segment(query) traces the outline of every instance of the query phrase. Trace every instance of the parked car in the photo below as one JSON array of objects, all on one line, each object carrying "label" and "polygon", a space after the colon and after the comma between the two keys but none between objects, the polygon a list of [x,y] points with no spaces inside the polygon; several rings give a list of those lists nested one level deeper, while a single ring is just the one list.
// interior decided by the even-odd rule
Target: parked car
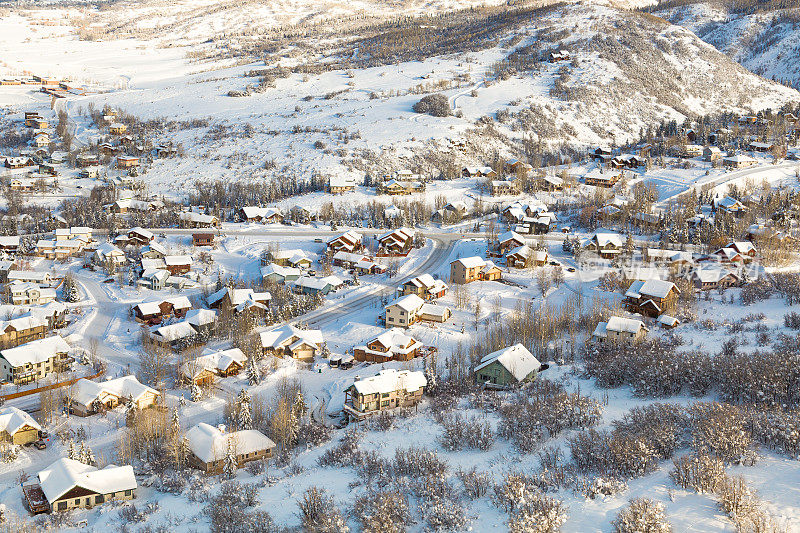
[{"label": "parked car", "polygon": [[47,443],[48,445],[49,438],[47,439],[41,439],[35,442],[34,445],[37,449],[42,450],[47,448]]}]

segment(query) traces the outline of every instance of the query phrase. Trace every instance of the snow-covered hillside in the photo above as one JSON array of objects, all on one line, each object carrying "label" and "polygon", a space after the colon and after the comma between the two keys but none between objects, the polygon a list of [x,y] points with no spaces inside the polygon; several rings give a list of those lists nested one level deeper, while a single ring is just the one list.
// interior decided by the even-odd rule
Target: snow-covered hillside
[{"label": "snow-covered hillside", "polygon": [[[621,144],[637,140],[646,129],[665,121],[726,111],[747,113],[800,101],[798,92],[752,74],[684,28],[640,12],[590,3],[551,6],[493,7],[386,22],[351,17],[339,18],[340,24],[301,23],[275,32],[243,31],[239,20],[225,18],[206,4],[191,24],[212,38],[198,45],[196,37],[175,40],[185,29],[167,11],[142,15],[136,24],[155,28],[124,39],[125,30],[104,33],[102,41],[85,40],[84,28],[63,26],[66,21],[77,21],[78,11],[58,10],[23,11],[0,21],[0,74],[34,72],[97,82],[111,91],[71,99],[61,105],[74,117],[78,141],[88,142],[80,109],[109,104],[145,120],[161,117],[173,120],[202,119],[198,126],[163,133],[163,140],[183,144],[185,158],[156,162],[144,177],[156,191],[183,192],[197,179],[266,179],[277,176],[350,173],[375,175],[402,167],[430,169],[484,162],[497,153],[511,158],[536,153],[569,153],[598,143]],[[412,106],[427,93],[444,93],[454,113],[443,118],[413,113]],[[22,87],[0,88],[0,103],[40,106],[48,100]],[[120,25],[134,24],[131,13],[154,4],[142,3],[128,9],[122,3],[91,14],[108,25],[120,13]],[[465,139],[469,155],[446,153],[447,139]],[[550,51],[568,49],[571,60],[549,64]],[[61,26],[42,25],[41,20],[60,14]],[[217,9],[229,15],[229,5],[220,3]]]},{"label": "snow-covered hillside", "polygon": [[698,4],[665,10],[656,13],[673,23],[687,28],[694,32],[702,39],[752,71],[767,78],[787,82],[796,87],[800,86],[800,9],[780,10],[750,14],[736,14],[709,3]]}]

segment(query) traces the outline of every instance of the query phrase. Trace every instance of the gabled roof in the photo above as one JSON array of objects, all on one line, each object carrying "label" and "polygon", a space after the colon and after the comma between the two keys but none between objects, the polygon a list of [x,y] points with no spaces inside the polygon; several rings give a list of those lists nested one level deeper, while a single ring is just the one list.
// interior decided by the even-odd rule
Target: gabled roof
[{"label": "gabled roof", "polygon": [[495,362],[500,363],[508,372],[512,374],[517,381],[523,381],[532,371],[538,371],[541,367],[541,363],[520,343],[493,352],[483,357],[480,364],[475,367],[475,372]]},{"label": "gabled roof", "polygon": [[185,321],[193,326],[198,327],[213,323],[216,319],[217,314],[215,310],[205,309],[190,309],[185,316]]},{"label": "gabled roof", "polygon": [[109,465],[101,470],[68,458],[61,458],[52,464],[46,469],[38,473],[39,484],[45,496],[50,504],[59,499],[70,490],[76,487],[80,487],[95,493],[102,494],[137,489],[137,484],[132,466],[128,465],[122,466]]},{"label": "gabled roof", "polygon": [[409,313],[419,310],[425,302],[422,298],[415,294],[410,294],[398,298],[386,305],[386,309],[393,307],[398,307]]},{"label": "gabled roof", "polygon": [[471,256],[473,257],[460,258],[452,262],[455,263],[459,263],[465,268],[469,268],[484,267],[488,261],[480,257],[476,256]]},{"label": "gabled roof", "polygon": [[519,234],[513,231],[507,231],[498,236],[498,243],[502,244],[502,243],[513,240],[522,244],[526,242],[524,238]]},{"label": "gabled roof", "polygon": [[172,342],[184,338],[190,337],[198,333],[186,320],[172,324],[158,327],[152,330],[153,335],[156,335],[168,342]]},{"label": "gabled roof", "polygon": [[40,425],[36,422],[30,414],[16,407],[10,406],[0,407],[0,432],[5,432],[9,435],[13,436],[17,431],[26,426],[29,426],[38,430],[42,429]]},{"label": "gabled roof", "polygon": [[387,369],[379,372],[377,375],[357,381],[351,386],[361,395],[367,394],[386,393],[400,390],[404,390],[410,393],[414,392],[427,385],[427,380],[423,372],[405,370]]},{"label": "gabled roof", "polygon": [[16,367],[29,363],[37,363],[46,361],[51,358],[60,353],[67,353],[70,348],[63,338],[57,335],[53,335],[42,339],[32,341],[13,348],[11,348],[0,351],[0,356],[4,358],[11,366]]},{"label": "gabled roof", "polygon": [[203,462],[208,463],[219,461],[226,458],[229,442],[233,445],[236,455],[242,455],[275,448],[275,443],[270,439],[257,430],[246,430],[228,433],[223,433],[220,429],[205,423],[199,423],[186,432],[186,436],[190,450]]},{"label": "gabled roof", "polygon": [[246,357],[240,348],[230,348],[230,349],[207,352],[193,360],[187,362],[182,365],[181,370],[184,375],[194,378],[203,370],[208,370],[212,372],[224,372],[234,363],[244,367],[246,361]]},{"label": "gabled roof", "polygon": [[660,298],[665,298],[673,289],[680,292],[677,288],[674,283],[657,279],[649,279],[644,281],[634,281],[629,288],[625,295],[626,297],[635,298],[639,298],[646,296]]},{"label": "gabled roof", "polygon": [[139,382],[137,378],[131,375],[121,377],[100,382],[96,382],[83,378],[77,381],[71,388],[72,396],[72,400],[83,405],[89,405],[97,399],[104,393],[122,399],[133,399],[133,401],[137,401],[148,393],[159,395],[158,391],[150,387]]},{"label": "gabled roof", "polygon": [[283,348],[290,345],[300,339],[310,344],[317,346],[321,345],[323,341],[322,333],[320,330],[300,329],[291,325],[287,324],[269,331],[261,332],[260,336],[262,347],[267,348],[276,349]]}]

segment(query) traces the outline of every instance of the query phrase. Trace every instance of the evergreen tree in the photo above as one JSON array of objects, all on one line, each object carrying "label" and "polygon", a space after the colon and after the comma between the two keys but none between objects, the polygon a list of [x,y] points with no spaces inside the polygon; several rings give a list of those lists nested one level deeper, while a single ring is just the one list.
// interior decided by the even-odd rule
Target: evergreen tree
[{"label": "evergreen tree", "polygon": [[247,430],[252,429],[252,420],[250,402],[251,401],[250,396],[246,389],[243,389],[239,394],[237,410],[237,425],[240,430]]},{"label": "evergreen tree", "polygon": [[236,457],[235,444],[232,438],[229,437],[227,443],[227,448],[223,468],[223,474],[225,478],[230,479],[235,477],[238,467],[238,462]]},{"label": "evergreen tree", "polygon": [[259,369],[254,357],[249,357],[247,365],[247,376],[249,385],[254,386],[258,384],[261,380],[261,377]]},{"label": "evergreen tree", "polygon": [[70,459],[74,460],[78,460],[78,455],[75,447],[75,443],[74,440],[70,439],[68,446],[67,457]]},{"label": "evergreen tree", "polygon": [[191,401],[195,402],[199,402],[201,400],[202,396],[202,391],[195,381],[192,383],[191,392]]},{"label": "evergreen tree", "polygon": [[172,435],[178,435],[180,432],[180,418],[179,413],[177,407],[173,409],[170,427],[170,431]]}]

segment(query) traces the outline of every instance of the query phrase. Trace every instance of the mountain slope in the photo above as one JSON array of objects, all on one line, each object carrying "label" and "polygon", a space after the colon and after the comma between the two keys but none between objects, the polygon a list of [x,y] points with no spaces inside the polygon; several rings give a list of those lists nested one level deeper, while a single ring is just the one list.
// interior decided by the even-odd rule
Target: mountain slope
[{"label": "mountain slope", "polygon": [[738,13],[716,3],[700,2],[695,4],[656,10],[655,13],[673,23],[683,26],[697,34],[698,36],[750,70],[767,78],[781,81],[800,88],[800,16],[800,8],[788,9],[762,9],[751,12]]}]

